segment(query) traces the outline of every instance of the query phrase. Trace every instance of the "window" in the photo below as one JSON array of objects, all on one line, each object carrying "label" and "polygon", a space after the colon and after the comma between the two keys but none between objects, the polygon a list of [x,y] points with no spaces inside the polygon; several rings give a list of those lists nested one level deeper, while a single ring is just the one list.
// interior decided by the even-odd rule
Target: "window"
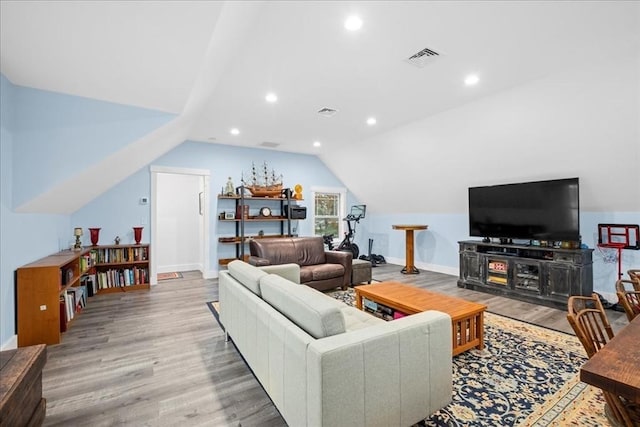
[{"label": "window", "polygon": [[345,217],[345,208],[346,190],[339,188],[318,188],[312,189],[313,199],[313,217],[314,235],[319,236],[332,235],[334,239],[341,240],[344,230],[343,218]]}]

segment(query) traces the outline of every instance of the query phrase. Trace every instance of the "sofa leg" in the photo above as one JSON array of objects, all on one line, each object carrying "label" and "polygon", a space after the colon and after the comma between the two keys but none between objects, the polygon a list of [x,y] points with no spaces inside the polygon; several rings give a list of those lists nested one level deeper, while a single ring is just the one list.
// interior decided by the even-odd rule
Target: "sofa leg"
[{"label": "sofa leg", "polygon": [[225,331],[225,342],[228,342],[229,340],[229,336],[227,331]]}]

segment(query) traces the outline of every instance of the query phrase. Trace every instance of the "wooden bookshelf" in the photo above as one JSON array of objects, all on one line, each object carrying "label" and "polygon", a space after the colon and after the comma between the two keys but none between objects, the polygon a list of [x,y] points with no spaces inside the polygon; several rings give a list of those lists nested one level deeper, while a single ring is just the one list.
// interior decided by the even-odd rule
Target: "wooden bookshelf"
[{"label": "wooden bookshelf", "polygon": [[[84,302],[91,295],[126,291],[149,290],[149,245],[115,245],[88,247],[78,251],[68,250],[53,254],[18,268],[16,276],[16,299],[18,346],[22,347],[39,344],[60,344],[62,333],[72,325],[72,320],[67,312],[68,294],[84,293]],[[109,272],[114,280],[117,272],[118,281],[111,281],[102,288],[98,286],[97,278]],[[91,286],[91,280],[95,280],[95,292],[89,292],[86,286]],[[73,318],[80,313],[74,299],[73,310]],[[129,275],[129,280],[123,279],[126,271]],[[105,259],[103,254],[109,254],[109,258]],[[76,289],[85,286],[82,290]]]}]

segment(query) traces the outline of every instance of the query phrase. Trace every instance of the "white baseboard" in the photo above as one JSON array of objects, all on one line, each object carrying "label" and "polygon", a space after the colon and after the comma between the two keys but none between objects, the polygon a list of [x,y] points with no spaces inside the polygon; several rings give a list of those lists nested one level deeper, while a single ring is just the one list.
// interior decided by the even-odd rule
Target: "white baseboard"
[{"label": "white baseboard", "polygon": [[[441,273],[455,276],[459,276],[459,269],[451,267],[419,262],[415,262],[415,267],[422,270],[426,270]],[[400,266],[404,266],[406,261],[404,258],[384,257],[388,263],[395,264]]]},{"label": "white baseboard", "polygon": [[218,278],[218,270],[211,270],[207,272],[203,272],[203,278],[206,279],[214,279]]},{"label": "white baseboard", "polygon": [[11,337],[4,343],[2,345],[0,348],[0,352],[1,351],[16,349],[17,347],[17,335],[14,335]]},{"label": "white baseboard", "polygon": [[203,264],[195,263],[193,264],[184,264],[170,265],[158,266],[157,273],[183,272],[186,271],[203,271]]}]

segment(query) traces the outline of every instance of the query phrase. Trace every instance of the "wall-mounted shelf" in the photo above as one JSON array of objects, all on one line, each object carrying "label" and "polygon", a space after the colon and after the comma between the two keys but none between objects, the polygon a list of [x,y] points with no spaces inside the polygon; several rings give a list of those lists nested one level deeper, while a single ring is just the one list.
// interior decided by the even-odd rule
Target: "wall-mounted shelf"
[{"label": "wall-mounted shelf", "polygon": [[[235,190],[239,195],[232,196],[218,195],[218,224],[235,224],[234,231],[225,236],[222,230],[218,227],[219,236],[218,241],[220,245],[235,245],[235,258],[219,258],[218,265],[225,265],[236,259],[248,259],[246,246],[251,239],[272,238],[292,236],[291,223],[294,219],[290,218],[290,211],[284,206],[295,205],[298,200],[285,196],[291,193],[285,189],[281,197],[267,197],[243,196],[245,188],[241,186]],[[248,224],[255,225],[260,223],[271,224],[271,229],[260,235],[251,229],[248,234],[245,227]],[[270,211],[270,215],[259,215],[262,207],[267,207]],[[224,217],[232,213],[233,218]],[[227,201],[233,201],[232,205]]]}]

